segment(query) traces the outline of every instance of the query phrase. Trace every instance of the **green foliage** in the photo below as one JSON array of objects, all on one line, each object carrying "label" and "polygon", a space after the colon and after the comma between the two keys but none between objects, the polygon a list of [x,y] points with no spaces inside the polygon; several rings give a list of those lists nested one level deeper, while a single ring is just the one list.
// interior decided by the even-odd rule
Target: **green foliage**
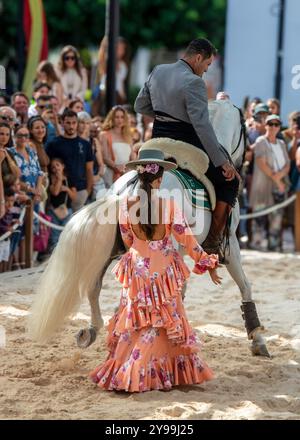
[{"label": "green foliage", "polygon": [[[186,45],[191,39],[199,37],[208,37],[218,48],[222,53],[224,42],[226,0],[120,0],[120,34],[128,40],[134,52],[140,46],[145,46],[151,48],[155,48],[163,46],[172,50]],[[54,0],[43,0],[47,17],[50,48],[72,44],[80,49],[92,46],[98,46],[105,32],[106,0],[65,0],[61,2]],[[17,39],[18,15],[18,1],[2,0],[2,10],[0,10],[0,27],[1,31],[0,46],[0,60],[6,56],[9,49],[16,49]]]}]

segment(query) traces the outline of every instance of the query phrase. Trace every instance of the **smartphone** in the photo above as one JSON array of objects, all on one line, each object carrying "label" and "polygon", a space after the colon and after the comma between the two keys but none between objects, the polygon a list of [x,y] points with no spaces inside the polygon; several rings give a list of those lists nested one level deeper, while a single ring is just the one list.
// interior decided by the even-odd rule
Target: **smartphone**
[{"label": "smartphone", "polygon": [[48,110],[52,110],[53,109],[53,105],[50,103],[49,103],[45,105],[45,109]]}]

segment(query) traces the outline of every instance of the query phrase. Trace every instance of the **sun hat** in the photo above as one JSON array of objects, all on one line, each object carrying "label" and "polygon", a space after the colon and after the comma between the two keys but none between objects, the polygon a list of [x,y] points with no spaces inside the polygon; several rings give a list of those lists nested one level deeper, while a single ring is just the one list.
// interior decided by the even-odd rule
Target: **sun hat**
[{"label": "sun hat", "polygon": [[274,114],[270,115],[267,117],[265,122],[267,123],[271,121],[276,120],[280,122],[281,124],[281,120],[279,116]]},{"label": "sun hat", "polygon": [[[136,170],[140,173],[145,172],[143,171],[149,172],[155,174],[158,170],[155,172],[156,168],[155,165],[159,165],[161,167],[166,171],[177,168],[177,164],[170,161],[165,160],[164,154],[161,150],[149,149],[150,150],[144,149],[146,150],[139,150],[138,159],[133,161],[128,162],[126,165],[127,169]],[[149,166],[146,168],[147,164]]]},{"label": "sun hat", "polygon": [[256,105],[254,111],[254,115],[258,115],[257,114],[262,112],[265,113],[269,113],[269,108],[266,104],[262,103],[260,103]]}]

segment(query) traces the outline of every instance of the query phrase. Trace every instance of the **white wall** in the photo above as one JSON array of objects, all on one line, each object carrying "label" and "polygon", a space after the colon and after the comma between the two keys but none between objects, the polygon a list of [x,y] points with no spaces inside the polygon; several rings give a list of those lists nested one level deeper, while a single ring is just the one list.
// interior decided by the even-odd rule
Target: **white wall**
[{"label": "white wall", "polygon": [[[286,0],[286,17],[284,41],[284,53],[282,73],[282,88],[281,92],[282,104],[282,115],[286,115],[292,111],[296,110],[300,110],[300,77],[298,74],[298,81],[296,75],[292,73],[293,66],[299,66],[297,70],[300,74],[300,0]],[[293,86],[297,85],[297,91]]]},{"label": "white wall", "polygon": [[[274,96],[276,69],[276,58],[279,17],[279,0],[228,0],[225,51],[225,64],[224,89],[228,91],[233,101],[238,105],[242,105],[245,96],[253,97],[258,96],[264,100]],[[292,67],[300,63],[300,0],[286,0],[286,9],[282,77],[282,90],[281,94],[282,106],[282,115],[285,122],[287,113],[296,109],[300,109],[300,77],[299,81],[299,90],[293,90],[292,85]]]}]

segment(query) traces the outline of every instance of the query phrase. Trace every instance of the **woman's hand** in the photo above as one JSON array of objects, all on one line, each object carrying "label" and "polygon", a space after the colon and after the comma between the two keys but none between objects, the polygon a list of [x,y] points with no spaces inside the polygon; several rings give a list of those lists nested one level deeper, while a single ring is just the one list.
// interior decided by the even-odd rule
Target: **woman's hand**
[{"label": "woman's hand", "polygon": [[[222,284],[221,279],[222,281],[222,277],[219,276],[217,272],[217,268],[212,268],[214,269],[209,268],[211,269],[208,269],[211,279],[214,284],[218,285]],[[219,265],[218,267],[220,267]]]},{"label": "woman's hand", "polygon": [[0,164],[2,163],[7,156],[7,154],[5,150],[3,149],[1,149],[0,152]]},{"label": "woman's hand", "polygon": [[284,183],[280,180],[279,179],[276,183],[277,187],[279,191],[279,192],[284,193],[286,188]]}]

